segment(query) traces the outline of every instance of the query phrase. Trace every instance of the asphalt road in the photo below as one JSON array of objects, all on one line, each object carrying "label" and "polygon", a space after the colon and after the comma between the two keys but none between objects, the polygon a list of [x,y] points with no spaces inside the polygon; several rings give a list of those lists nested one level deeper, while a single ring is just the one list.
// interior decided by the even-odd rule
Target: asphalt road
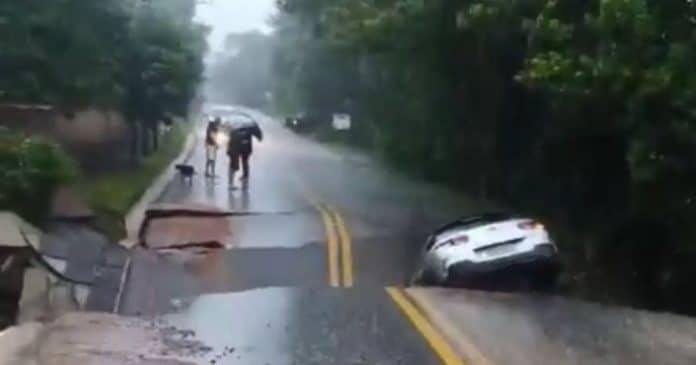
[{"label": "asphalt road", "polygon": [[[247,187],[230,191],[227,184],[226,156],[219,154],[216,180],[196,175],[191,186],[175,178],[162,195],[159,202],[190,205],[201,203],[242,214],[224,219],[224,230],[209,222],[210,236],[223,235],[226,249],[193,254],[188,250],[160,251],[138,249],[134,254],[119,313],[153,319],[164,325],[193,331],[197,339],[212,349],[195,362],[214,364],[520,364],[655,363],[656,358],[665,364],[696,364],[696,322],[685,317],[665,317],[626,309],[621,311],[569,300],[528,296],[514,297],[454,290],[402,290],[412,276],[418,251],[426,233],[442,222],[476,208],[473,204],[437,187],[409,179],[356,151],[321,144],[295,135],[257,112],[267,138],[257,145],[252,161],[252,176]],[[196,147],[189,162],[203,171],[204,151],[200,145]],[[174,220],[169,226],[181,233],[193,230],[183,223]],[[641,331],[622,322],[641,323]]]},{"label": "asphalt road", "polygon": [[[140,249],[134,257],[121,308],[123,314],[144,316],[165,315],[176,325],[194,329],[203,342],[212,343],[214,348],[233,346],[240,349],[228,361],[235,364],[436,364],[440,361],[383,289],[388,286],[403,286],[410,280],[422,236],[446,214],[446,206],[431,208],[429,198],[443,193],[408,181],[359,153],[321,145],[294,134],[275,122],[258,115],[265,133],[265,141],[256,144],[252,162],[251,178],[246,188],[230,190],[227,183],[227,157],[220,151],[216,179],[208,179],[198,173],[190,186],[178,179],[171,182],[160,199],[161,203],[191,204],[201,203],[250,215],[229,218],[228,250],[193,258],[178,252],[160,254]],[[205,158],[202,146],[197,145],[189,162],[202,172]],[[437,213],[426,219],[427,209]]]}]

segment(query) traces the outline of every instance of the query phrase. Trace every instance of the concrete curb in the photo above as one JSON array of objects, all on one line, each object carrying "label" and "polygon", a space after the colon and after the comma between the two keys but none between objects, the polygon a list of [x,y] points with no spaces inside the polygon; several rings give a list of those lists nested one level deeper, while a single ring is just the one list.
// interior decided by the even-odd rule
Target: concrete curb
[{"label": "concrete curb", "polygon": [[130,210],[125,219],[126,228],[128,235],[127,239],[121,242],[123,246],[130,249],[136,245],[138,241],[138,234],[140,226],[145,216],[145,212],[151,204],[159,198],[175,174],[175,166],[186,161],[196,144],[196,139],[197,129],[196,125],[189,135],[180,155],[169,164],[145,192],[134,206]]}]

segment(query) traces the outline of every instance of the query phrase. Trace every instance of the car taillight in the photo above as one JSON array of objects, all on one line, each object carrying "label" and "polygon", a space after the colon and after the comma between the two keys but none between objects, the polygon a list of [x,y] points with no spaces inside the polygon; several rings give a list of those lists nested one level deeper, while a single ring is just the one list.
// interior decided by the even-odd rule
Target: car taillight
[{"label": "car taillight", "polygon": [[463,235],[455,238],[450,241],[450,245],[454,245],[453,246],[457,245],[461,245],[465,244],[469,241],[469,237],[465,235]]},{"label": "car taillight", "polygon": [[518,225],[519,228],[523,230],[542,230],[544,229],[544,225],[538,222],[534,221],[527,221],[523,222],[520,222]]}]

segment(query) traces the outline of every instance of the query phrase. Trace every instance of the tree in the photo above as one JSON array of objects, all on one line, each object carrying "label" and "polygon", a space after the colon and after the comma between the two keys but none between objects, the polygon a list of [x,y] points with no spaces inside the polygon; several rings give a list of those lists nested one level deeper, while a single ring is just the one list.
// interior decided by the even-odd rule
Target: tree
[{"label": "tree", "polygon": [[145,6],[149,6],[154,12],[160,14],[164,13],[169,18],[180,24],[190,24],[195,14],[195,10],[197,1],[193,0],[140,0],[146,2]]},{"label": "tree", "polygon": [[[122,82],[126,87],[127,92],[122,105],[122,109],[135,130],[135,122],[143,125],[152,139],[152,148],[158,148],[158,128],[161,122],[177,116],[184,117],[188,114],[189,103],[194,99],[202,78],[203,69],[202,56],[206,49],[205,40],[206,29],[191,23],[185,24],[178,23],[167,16],[159,15],[151,8],[146,8],[136,13],[130,35],[129,45],[123,55],[124,67],[121,74]],[[143,150],[147,153],[149,144],[146,138],[143,142]],[[135,154],[135,145],[131,148]]]},{"label": "tree", "polygon": [[[565,110],[574,112],[580,118],[565,118],[568,124],[565,128],[602,130],[619,136],[626,141],[620,157],[626,161],[630,177],[637,186],[650,187],[652,195],[656,194],[670,202],[659,206],[682,206],[696,191],[692,187],[696,177],[690,166],[696,154],[696,114],[694,109],[696,80],[690,69],[696,50],[693,41],[693,29],[696,6],[690,1],[649,2],[644,0],[605,0],[595,3],[589,3],[579,10],[583,17],[566,18],[560,3],[550,2],[530,25],[530,44],[534,52],[520,73],[520,79],[531,87],[543,89]],[[650,201],[651,209],[655,209],[654,201]]]},{"label": "tree", "polygon": [[4,75],[0,84],[0,102],[21,102],[54,104],[68,109],[88,105],[111,105],[121,97],[121,91],[113,76],[120,66],[114,61],[128,34],[128,16],[120,1],[110,0],[87,2],[76,0],[52,1],[26,0],[11,0],[0,3],[0,44],[2,51],[0,58],[0,72]]},{"label": "tree", "polygon": [[144,141],[143,145],[157,147],[159,122],[170,120],[176,116],[185,116],[202,80],[203,56],[206,51],[206,28],[193,23],[195,0],[164,0],[132,1],[110,0],[96,1],[64,0],[10,0],[0,4],[0,71],[4,76],[0,82],[0,102],[27,103],[45,103],[69,111],[86,107],[121,110],[133,129],[132,157],[135,162],[137,155],[138,129],[148,130],[152,143]]},{"label": "tree", "polygon": [[688,0],[391,0],[355,1],[279,0],[280,13],[274,21],[276,42],[273,61],[275,100],[280,110],[334,112],[350,105],[355,127],[350,133],[352,140],[385,155],[389,160],[434,180],[443,181],[473,195],[544,216],[592,239],[565,243],[566,249],[573,249],[578,262],[585,261],[587,271],[613,270],[614,275],[594,278],[599,281],[622,277],[641,303],[651,303],[669,288],[688,284],[689,269],[676,264],[685,252],[694,252],[691,218],[696,212],[696,128],[696,78],[691,70],[696,50],[696,4]]},{"label": "tree", "polygon": [[0,209],[12,211],[34,223],[42,223],[49,215],[51,198],[55,189],[61,185],[72,181],[77,175],[75,163],[55,145],[40,138],[33,137],[31,138],[0,128]]}]

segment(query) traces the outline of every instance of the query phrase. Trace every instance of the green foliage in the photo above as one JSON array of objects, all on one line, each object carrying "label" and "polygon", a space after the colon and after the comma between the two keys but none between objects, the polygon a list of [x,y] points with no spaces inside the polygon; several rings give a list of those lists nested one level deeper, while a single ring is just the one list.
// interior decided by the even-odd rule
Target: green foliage
[{"label": "green foliage", "polygon": [[126,215],[131,207],[135,204],[145,191],[170,163],[175,158],[180,154],[193,125],[183,122],[173,124],[172,128],[165,137],[160,149],[144,159],[133,169],[108,174],[96,177],[86,178],[80,182],[80,188],[90,205],[99,211],[111,212],[122,217]]},{"label": "green foliage", "polygon": [[[153,139],[153,147],[157,148],[157,134],[153,132],[160,123],[169,121],[176,116],[186,116],[203,79],[203,58],[207,45],[205,39],[208,29],[192,21],[195,10],[195,0],[106,0],[94,1],[72,0],[11,0],[0,3],[0,74],[0,102],[51,104],[59,110],[71,111],[86,107],[98,107],[122,112],[135,131],[146,130]],[[130,148],[135,161],[137,146]],[[137,124],[146,128],[136,128]]]},{"label": "green foliage", "polygon": [[[104,0],[94,1],[72,0],[7,0],[0,3],[0,103],[51,104],[56,110],[67,111],[93,107],[121,112],[133,128],[131,152],[135,163],[140,152],[158,148],[159,124],[187,116],[203,79],[203,57],[207,49],[206,28],[193,22],[196,0]],[[0,204],[3,209],[12,209],[32,220],[40,220],[48,210],[51,192],[59,184],[69,181],[74,175],[73,165],[56,147],[45,141],[2,132],[0,144]],[[95,183],[95,201],[102,203],[108,209],[124,212],[165,164],[179,150],[183,137],[178,133],[173,133],[179,140],[165,141],[164,147],[147,159],[136,173]],[[93,191],[91,186],[84,191]]]},{"label": "green foliage", "polygon": [[[550,4],[537,16],[546,20],[530,27],[530,44],[533,52],[520,72],[520,80],[530,87],[543,89],[566,110],[585,110],[583,117],[601,112],[603,128],[626,137],[628,144],[625,157],[629,163],[631,177],[636,183],[648,185],[659,184],[665,186],[676,183],[683,189],[681,181],[694,179],[691,164],[696,149],[694,129],[696,116],[693,111],[696,80],[690,68],[696,53],[693,30],[685,31],[685,27],[692,23],[696,8],[692,2],[686,1],[649,2],[645,0],[605,0],[578,9],[584,16],[580,19],[563,19],[558,4]],[[546,26],[552,22],[567,30],[561,42],[539,42],[538,39],[547,39],[556,29]],[[696,189],[689,188],[680,196],[671,196],[684,202],[696,193]]]},{"label": "green foliage", "polygon": [[[696,190],[696,77],[692,70],[696,53],[696,2],[683,0],[396,0],[354,1],[285,0],[275,21],[277,42],[273,64],[275,99],[281,111],[317,114],[321,126],[326,129],[332,112],[350,112],[355,123],[349,137],[417,173],[447,183],[480,198],[496,201],[554,219],[566,230],[600,238],[586,242],[577,240],[575,251],[580,258],[593,257],[607,261],[585,263],[620,267],[626,281],[650,287],[654,293],[678,282],[677,273],[669,283],[659,281],[684,250],[694,251],[696,232],[691,228]],[[651,262],[642,259],[650,247]],[[626,262],[618,264],[611,258],[622,257]],[[647,237],[661,237],[658,243]]]},{"label": "green foliage", "polygon": [[3,76],[0,86],[0,101],[47,103],[70,107],[79,105],[112,103],[119,98],[119,89],[115,85],[113,77],[119,66],[114,62],[127,34],[128,18],[120,0],[88,1],[72,0],[52,1],[28,0],[11,0],[0,3],[0,46],[2,50],[0,61],[0,72]]},{"label": "green foliage", "polygon": [[169,17],[160,15],[152,8],[144,8],[135,14],[129,39],[124,54],[123,84],[127,91],[124,106],[126,114],[149,123],[156,123],[169,115],[187,116],[189,103],[194,98],[199,84],[202,80],[203,65],[202,56],[205,51],[205,29],[190,23],[179,23]]},{"label": "green foliage", "polygon": [[190,0],[141,0],[151,7],[152,10],[156,13],[165,13],[168,18],[170,18],[179,23],[188,24],[195,15],[196,1]]},{"label": "green foliage", "polygon": [[[684,189],[683,182],[695,178],[691,168],[696,151],[694,131],[696,78],[689,69],[695,54],[693,23],[696,6],[690,1],[605,0],[587,1],[524,0],[430,1],[403,0],[358,2],[297,0],[282,2],[283,11],[275,21],[278,39],[274,64],[276,100],[284,110],[307,111],[326,121],[331,113],[341,111],[352,112],[357,122],[353,138],[429,175],[440,175],[452,166],[467,165],[467,175],[442,176],[484,196],[496,195],[519,197],[535,194],[517,190],[520,183],[538,185],[537,179],[545,180],[546,194],[586,194],[604,183],[616,187],[614,203],[599,197],[596,203],[627,207],[624,197],[646,186],[678,184],[683,194],[669,197],[684,202],[696,193],[696,189]],[[553,156],[567,153],[566,163]],[[598,147],[598,139],[606,141],[606,149]],[[598,158],[608,166],[591,165]],[[583,196],[577,199],[594,201],[595,197]],[[564,196],[559,206],[569,205]]]},{"label": "green foliage", "polygon": [[35,223],[41,222],[49,211],[52,194],[56,188],[73,180],[77,175],[74,163],[55,145],[40,138],[31,138],[4,130],[0,130],[0,210],[10,210]]}]

